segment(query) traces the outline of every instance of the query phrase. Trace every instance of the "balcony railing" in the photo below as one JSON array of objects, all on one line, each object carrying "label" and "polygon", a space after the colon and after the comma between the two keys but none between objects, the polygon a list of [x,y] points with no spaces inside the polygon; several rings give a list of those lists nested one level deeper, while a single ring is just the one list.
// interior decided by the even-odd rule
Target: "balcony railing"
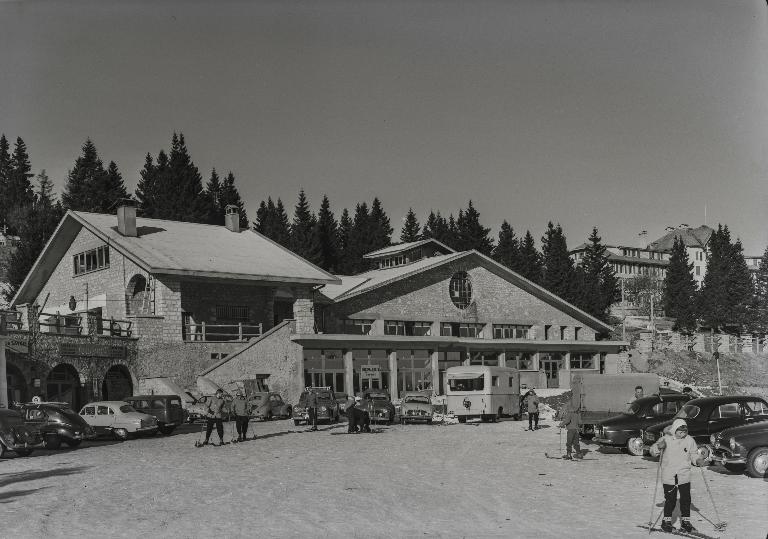
[{"label": "balcony railing", "polygon": [[0,317],[2,320],[0,323],[4,323],[4,327],[0,329],[0,330],[4,331],[11,330],[21,330],[22,326],[21,313],[14,311],[0,310]]},{"label": "balcony railing", "polygon": [[[57,313],[40,313],[39,318],[40,331],[46,333],[69,335],[81,335],[89,333],[82,323],[87,316],[79,314],[64,315]],[[132,322],[127,320],[122,320],[111,318],[107,318],[88,316],[88,323],[93,325],[93,333],[96,335],[116,337],[132,337]]]},{"label": "balcony railing", "polygon": [[246,341],[251,338],[260,336],[262,333],[262,324],[254,325],[249,325],[240,323],[236,324],[209,324],[202,322],[194,324],[182,324],[182,330],[183,340],[186,342],[215,342],[238,341]]}]

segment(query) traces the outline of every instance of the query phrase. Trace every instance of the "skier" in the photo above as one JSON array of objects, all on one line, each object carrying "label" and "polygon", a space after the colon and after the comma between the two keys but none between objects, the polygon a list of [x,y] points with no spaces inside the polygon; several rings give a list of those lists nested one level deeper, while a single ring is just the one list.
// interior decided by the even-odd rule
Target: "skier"
[{"label": "skier", "polygon": [[527,408],[529,426],[528,430],[538,429],[539,413],[539,400],[533,388],[528,391],[524,401]]},{"label": "skier", "polygon": [[313,391],[309,391],[307,398],[307,406],[309,418],[309,421],[312,425],[310,431],[317,431],[317,409],[318,405],[317,394]]},{"label": "skier", "polygon": [[651,447],[650,452],[652,456],[660,456],[660,468],[665,499],[664,512],[661,528],[666,532],[673,532],[672,519],[673,511],[677,502],[677,494],[679,491],[681,522],[680,529],[685,532],[694,532],[695,530],[690,521],[690,509],[691,505],[690,484],[691,466],[705,466],[707,462],[702,456],[697,453],[697,445],[693,438],[689,436],[686,422],[682,419],[675,419],[670,427],[664,431],[664,435],[655,443]]},{"label": "skier", "polygon": [[569,460],[574,459],[579,460],[583,458],[581,453],[579,439],[579,428],[581,424],[581,413],[579,404],[575,402],[571,401],[564,412],[562,421],[559,426],[566,429],[567,434],[566,439],[566,454],[562,457]]},{"label": "skier", "polygon": [[236,394],[236,397],[233,402],[233,411],[235,415],[236,427],[238,435],[237,441],[239,442],[246,441],[249,421],[251,411],[249,403],[245,398],[242,391],[238,390]]},{"label": "skier", "polygon": [[216,425],[217,433],[220,441],[219,445],[224,445],[223,437],[224,433],[222,418],[223,409],[225,404],[223,389],[219,388],[216,392],[215,397],[213,397],[209,400],[207,408],[207,416],[206,435],[205,440],[202,445],[208,445],[210,436],[212,432],[214,424]]}]

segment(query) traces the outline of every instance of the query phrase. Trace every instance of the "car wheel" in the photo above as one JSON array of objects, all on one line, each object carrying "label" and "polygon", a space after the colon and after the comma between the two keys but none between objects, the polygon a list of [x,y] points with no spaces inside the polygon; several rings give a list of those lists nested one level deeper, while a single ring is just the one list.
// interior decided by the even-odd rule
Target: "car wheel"
[{"label": "car wheel", "polygon": [[15,451],[18,456],[24,457],[28,456],[32,453],[33,449],[18,449]]},{"label": "car wheel", "polygon": [[494,418],[494,422],[500,421],[502,419],[503,415],[503,408],[501,407],[499,407],[497,415],[495,419]]},{"label": "car wheel", "polygon": [[7,451],[7,450],[2,442],[0,442],[0,458],[2,458],[5,454]]},{"label": "car wheel", "polygon": [[160,432],[165,435],[169,435],[174,431],[175,427],[176,426],[163,426],[159,428],[159,432]]},{"label": "car wheel", "polygon": [[458,419],[459,423],[466,423],[467,421],[467,417],[465,416],[459,416]]},{"label": "car wheel", "polygon": [[292,416],[292,409],[289,405],[286,409],[286,417],[289,418]]},{"label": "car wheel", "polygon": [[301,422],[299,421],[301,420],[294,420],[294,424],[295,426],[299,426]]},{"label": "car wheel", "polygon": [[747,461],[747,472],[751,477],[758,478],[764,478],[768,476],[768,447],[759,447],[752,450],[749,455]]},{"label": "car wheel", "polygon": [[82,440],[71,440],[66,442],[67,446],[71,448],[75,448],[79,446],[81,444]]},{"label": "car wheel", "polygon": [[627,445],[627,449],[630,454],[636,456],[643,456],[645,450],[644,445],[641,438],[637,437],[633,437],[628,440]]},{"label": "car wheel", "polygon": [[113,433],[116,438],[121,441],[127,440],[128,436],[128,431],[123,428],[113,429]]},{"label": "car wheel", "polygon": [[44,446],[47,449],[55,450],[60,448],[61,444],[61,440],[58,436],[54,435],[49,435],[45,437]]}]

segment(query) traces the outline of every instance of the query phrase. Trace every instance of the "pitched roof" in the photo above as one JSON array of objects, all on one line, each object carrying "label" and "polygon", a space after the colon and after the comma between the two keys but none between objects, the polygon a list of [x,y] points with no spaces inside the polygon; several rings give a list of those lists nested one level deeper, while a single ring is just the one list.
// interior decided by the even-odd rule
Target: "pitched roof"
[{"label": "pitched roof", "polygon": [[149,273],[182,275],[199,277],[313,284],[338,283],[339,279],[251,229],[236,233],[221,226],[156,219],[136,218],[138,237],[123,236],[117,229],[116,215],[68,211],[62,220],[14,298],[12,304],[24,303],[35,297],[79,231],[85,228]]},{"label": "pitched roof", "polygon": [[[612,330],[610,326],[554,294],[477,251],[473,250],[442,255],[423,259],[411,264],[384,269],[371,271],[350,277],[339,276],[343,284],[337,288],[326,286],[322,289],[322,293],[341,291],[333,297],[329,296],[334,302],[340,302],[411,276],[462,258],[475,257],[484,266],[530,294],[564,312],[588,326],[600,332],[608,332]],[[346,279],[356,279],[355,283],[349,287],[345,286]]]},{"label": "pitched roof", "polygon": [[705,249],[714,230],[705,225],[695,228],[681,228],[673,230],[648,245],[648,248],[661,251],[671,251],[676,237],[681,238],[687,247],[697,247]]},{"label": "pitched roof", "polygon": [[438,246],[447,253],[455,252],[455,250],[433,238],[428,238],[419,241],[403,243],[392,245],[363,255],[363,258],[378,258],[389,255],[394,255],[405,251],[422,246],[426,244],[432,243]]}]

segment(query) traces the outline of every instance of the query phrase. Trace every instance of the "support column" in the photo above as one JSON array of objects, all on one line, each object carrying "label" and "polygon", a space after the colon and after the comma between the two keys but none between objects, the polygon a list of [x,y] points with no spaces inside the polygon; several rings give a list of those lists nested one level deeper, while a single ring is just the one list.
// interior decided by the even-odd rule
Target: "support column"
[{"label": "support column", "polygon": [[[6,339],[4,336],[0,335],[0,408],[4,408],[6,409],[9,407],[7,382],[6,363],[6,351],[5,353]],[[4,317],[0,321],[0,331],[4,331],[5,323]]]},{"label": "support column", "polygon": [[430,351],[431,365],[432,381],[433,395],[440,395],[443,393],[443,389],[440,385],[439,366],[439,351],[436,349]]},{"label": "support column", "polygon": [[343,350],[342,352],[344,360],[345,378],[345,385],[347,389],[347,395],[354,395],[354,379],[353,356],[351,350]]},{"label": "support column", "polygon": [[570,364],[571,352],[569,351],[564,354],[563,365],[564,377],[561,377],[559,381],[559,388],[570,388],[571,384],[571,373]]},{"label": "support column", "polygon": [[500,367],[506,367],[506,351],[503,351],[499,353],[498,358],[498,363]]},{"label": "support column", "polygon": [[396,350],[388,350],[388,358],[390,373],[389,377],[390,389],[389,387],[391,401],[399,398],[398,391],[398,382],[397,359],[397,354]]}]

